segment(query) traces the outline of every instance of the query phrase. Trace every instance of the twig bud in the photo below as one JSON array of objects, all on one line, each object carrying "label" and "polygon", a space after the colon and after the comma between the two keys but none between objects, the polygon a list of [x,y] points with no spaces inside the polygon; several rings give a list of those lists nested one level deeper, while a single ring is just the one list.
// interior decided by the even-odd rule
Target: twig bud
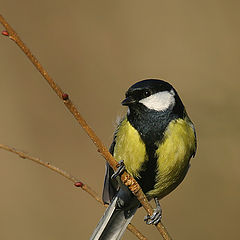
[{"label": "twig bud", "polygon": [[5,30],[6,31],[2,31],[2,35],[7,36],[9,36],[9,33]]},{"label": "twig bud", "polygon": [[64,99],[65,101],[69,99],[69,98],[68,94],[67,95],[66,93],[62,94],[63,101]]},{"label": "twig bud", "polygon": [[76,182],[73,184],[77,187],[83,187],[84,184],[81,182]]}]

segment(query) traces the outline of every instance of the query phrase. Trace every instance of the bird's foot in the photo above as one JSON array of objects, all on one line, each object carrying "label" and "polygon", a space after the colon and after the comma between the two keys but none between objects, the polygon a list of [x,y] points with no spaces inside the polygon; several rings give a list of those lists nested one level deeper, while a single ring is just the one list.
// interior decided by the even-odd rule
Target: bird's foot
[{"label": "bird's foot", "polygon": [[150,217],[150,215],[147,215],[144,219],[144,221],[147,223],[145,224],[152,225],[150,224],[156,225],[161,221],[162,215],[162,210],[159,202],[157,198],[154,198],[156,204],[156,208],[155,208],[153,213]]},{"label": "bird's foot", "polygon": [[117,169],[111,177],[113,179],[114,179],[119,176],[123,173],[125,169],[125,165],[123,160],[119,161],[117,165]]}]

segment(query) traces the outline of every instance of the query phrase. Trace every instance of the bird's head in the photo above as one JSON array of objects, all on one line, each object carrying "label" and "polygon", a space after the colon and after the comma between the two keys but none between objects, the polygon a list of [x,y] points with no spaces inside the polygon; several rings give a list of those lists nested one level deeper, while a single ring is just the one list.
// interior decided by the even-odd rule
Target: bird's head
[{"label": "bird's head", "polygon": [[128,106],[130,110],[138,108],[141,109],[152,110],[162,112],[168,109],[173,109],[177,101],[181,101],[178,96],[176,90],[172,86],[172,85],[162,80],[152,79],[148,79],[136,83],[129,88],[126,93],[126,98],[122,101],[122,105]]}]

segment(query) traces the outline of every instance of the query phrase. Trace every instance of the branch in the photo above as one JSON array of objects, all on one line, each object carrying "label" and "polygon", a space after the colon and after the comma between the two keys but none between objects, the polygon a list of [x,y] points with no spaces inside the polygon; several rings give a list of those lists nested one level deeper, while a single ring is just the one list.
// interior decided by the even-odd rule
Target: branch
[{"label": "branch", "polygon": [[[26,46],[22,41],[17,34],[4,18],[0,14],[0,22],[5,28],[7,30],[2,32],[3,35],[7,36],[16,43],[27,56],[34,65],[53,89],[60,99],[62,99],[65,105],[75,118],[89,136],[93,142],[96,146],[98,150],[114,170],[118,169],[117,168],[117,162],[109,152],[95,133],[90,127],[80,114],[75,106],[69,98],[68,94],[64,93],[57,85],[36,58]],[[140,202],[149,215],[153,215],[153,210],[137,181],[129,174],[125,171],[121,177],[122,182],[128,187],[137,198]],[[156,226],[158,230],[162,236],[164,240],[171,240],[171,238],[163,224],[160,221]]]},{"label": "branch", "polygon": [[[57,167],[52,165],[48,162],[44,162],[38,158],[33,157],[22,152],[18,151],[14,148],[1,144],[0,143],[0,148],[18,155],[21,158],[30,160],[47,168],[53,171],[66,178],[70,181],[73,182],[76,187],[79,187],[90,195],[103,206],[106,207],[103,202],[101,198],[99,197],[95,191],[91,189],[91,187],[86,184],[85,184],[77,178],[73,176],[65,171]],[[127,228],[139,239],[142,240],[147,240],[147,239],[135,226],[130,223]]]}]

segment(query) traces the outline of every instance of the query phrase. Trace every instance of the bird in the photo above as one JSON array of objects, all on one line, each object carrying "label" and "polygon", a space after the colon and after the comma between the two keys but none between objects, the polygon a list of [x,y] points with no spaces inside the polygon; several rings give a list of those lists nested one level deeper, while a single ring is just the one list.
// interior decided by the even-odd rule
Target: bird
[{"label": "bird", "polygon": [[114,133],[113,141],[109,150],[118,163],[118,168],[116,172],[106,162],[106,168],[103,192],[103,202],[109,205],[94,231],[90,239],[93,240],[116,240],[121,238],[127,226],[130,222],[138,208],[142,205],[128,188],[121,182],[120,177],[123,171],[127,171],[138,182],[149,201],[154,199],[156,206],[152,215],[147,215],[144,220],[149,224],[158,224],[162,216],[162,210],[159,201],[171,192],[182,182],[188,171],[190,166],[190,159],[195,156],[197,146],[196,133],[194,125],[190,119],[182,102],[177,92],[171,84],[163,80],[153,79],[147,79],[138,82],[132,85],[125,94],[126,98],[122,101],[122,105],[128,107],[127,113],[121,120]]}]

